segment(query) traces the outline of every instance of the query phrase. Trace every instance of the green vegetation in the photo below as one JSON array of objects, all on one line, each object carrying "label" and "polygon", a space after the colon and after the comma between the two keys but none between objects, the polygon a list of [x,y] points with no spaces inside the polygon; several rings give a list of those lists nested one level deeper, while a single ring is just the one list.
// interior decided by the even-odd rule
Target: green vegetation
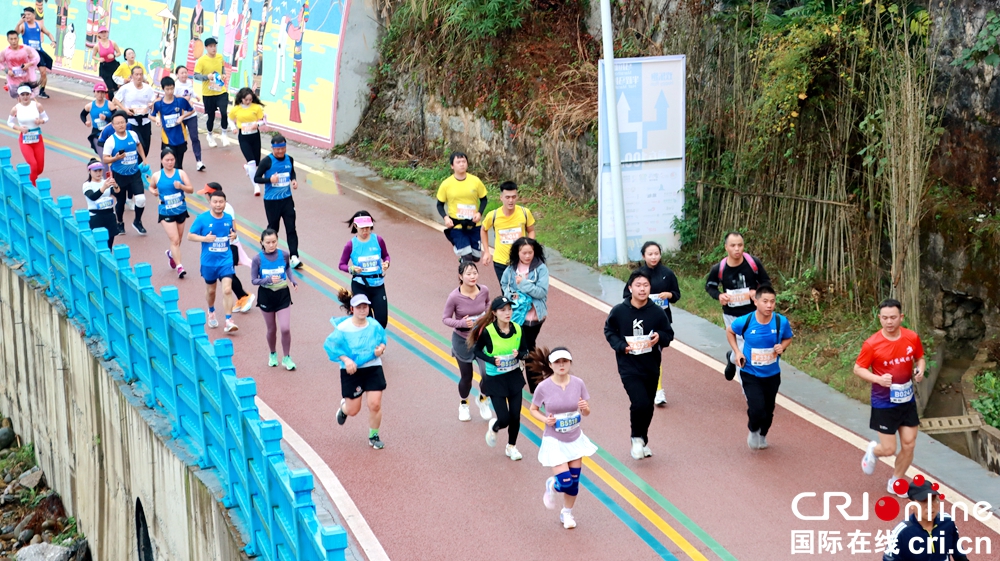
[{"label": "green vegetation", "polygon": [[976,38],[975,44],[970,49],[963,49],[962,54],[951,63],[955,66],[962,66],[968,70],[980,63],[990,66],[1000,66],[1000,18],[995,11],[990,11],[987,15],[983,26]]},{"label": "green vegetation", "polygon": [[77,521],[75,517],[68,518],[65,526],[62,532],[53,538],[52,543],[66,545],[70,544],[79,539],[84,538],[84,536],[77,527]]},{"label": "green vegetation", "polygon": [[1000,375],[994,370],[986,370],[977,375],[974,381],[974,389],[982,396],[971,402],[972,406],[983,416],[986,423],[996,428],[1000,428]]},{"label": "green vegetation", "polygon": [[27,444],[18,448],[14,448],[8,456],[0,460],[0,473],[10,470],[10,471],[20,473],[29,469],[36,465],[33,446],[32,444]]}]

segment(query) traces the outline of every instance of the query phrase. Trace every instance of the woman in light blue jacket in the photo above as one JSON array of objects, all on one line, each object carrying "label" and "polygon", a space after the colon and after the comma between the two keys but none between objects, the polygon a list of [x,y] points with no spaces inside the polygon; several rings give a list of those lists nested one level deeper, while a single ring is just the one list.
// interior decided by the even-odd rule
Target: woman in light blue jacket
[{"label": "woman in light blue jacket", "polygon": [[[512,321],[522,327],[522,342],[519,356],[524,356],[535,349],[537,337],[547,316],[547,298],[549,286],[549,275],[542,246],[534,239],[523,237],[516,240],[511,247],[510,262],[501,279],[501,287],[504,295],[514,302]],[[539,382],[540,373],[525,371],[531,394]]]}]

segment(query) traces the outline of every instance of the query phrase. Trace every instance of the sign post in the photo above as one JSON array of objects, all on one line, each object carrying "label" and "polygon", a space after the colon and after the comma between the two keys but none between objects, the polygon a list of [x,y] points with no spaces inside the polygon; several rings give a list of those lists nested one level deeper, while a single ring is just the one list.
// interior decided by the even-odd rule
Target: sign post
[{"label": "sign post", "polygon": [[611,14],[610,0],[601,0],[601,9],[603,48],[604,59],[606,63],[604,67],[604,76],[606,111],[608,118],[610,162],[611,170],[611,196],[614,208],[617,263],[621,265],[627,264],[627,234],[625,222],[625,210],[624,195],[622,187],[622,175],[618,130],[617,114],[615,108],[617,98],[614,68],[613,34]]}]

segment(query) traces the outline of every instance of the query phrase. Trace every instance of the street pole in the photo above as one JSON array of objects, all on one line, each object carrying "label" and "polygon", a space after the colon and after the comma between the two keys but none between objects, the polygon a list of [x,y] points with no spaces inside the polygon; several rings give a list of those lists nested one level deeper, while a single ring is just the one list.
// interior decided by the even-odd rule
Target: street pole
[{"label": "street pole", "polygon": [[617,98],[614,69],[613,35],[610,0],[600,0],[602,28],[606,109],[610,157],[612,198],[614,209],[616,249],[618,264],[623,265],[628,264],[627,245],[627,233],[625,221],[625,211],[619,141],[619,130],[617,116]]}]

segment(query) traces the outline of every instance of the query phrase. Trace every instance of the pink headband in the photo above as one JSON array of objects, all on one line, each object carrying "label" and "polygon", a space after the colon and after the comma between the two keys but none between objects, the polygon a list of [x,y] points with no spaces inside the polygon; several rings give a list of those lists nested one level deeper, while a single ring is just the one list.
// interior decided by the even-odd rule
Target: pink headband
[{"label": "pink headband", "polygon": [[360,228],[367,227],[373,227],[373,221],[372,217],[368,216],[359,216],[355,217],[353,221],[356,226]]},{"label": "pink headband", "polygon": [[88,165],[88,170],[103,170],[103,166],[104,165],[99,162],[95,162]]}]

